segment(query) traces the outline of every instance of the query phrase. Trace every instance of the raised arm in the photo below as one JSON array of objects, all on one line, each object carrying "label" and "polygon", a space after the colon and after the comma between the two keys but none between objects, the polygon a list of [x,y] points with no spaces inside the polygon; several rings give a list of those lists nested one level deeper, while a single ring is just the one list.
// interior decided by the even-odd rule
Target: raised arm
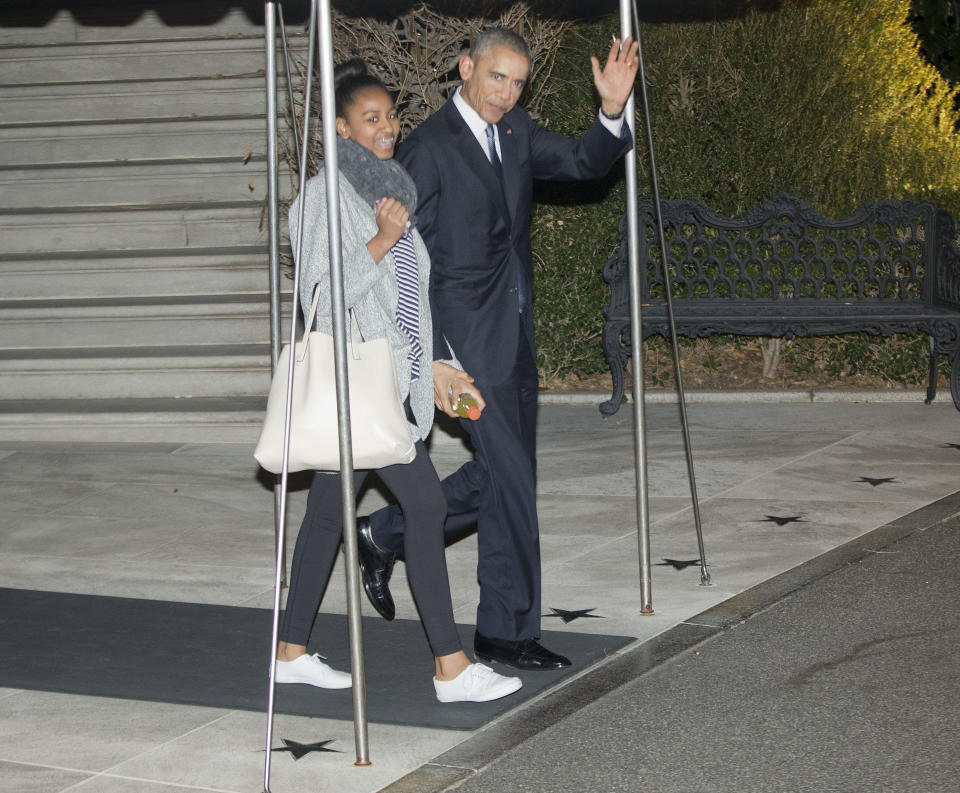
[{"label": "raised arm", "polygon": [[[315,178],[308,182],[306,192],[303,250],[300,271],[301,307],[307,313],[316,285],[321,289],[318,317],[331,315],[329,265],[329,254],[326,193],[323,180]],[[344,274],[344,300],[348,308],[354,306],[373,286],[380,279],[388,276],[390,268],[377,265],[368,246],[372,235],[359,228],[358,217],[359,208],[341,200],[341,251]],[[298,249],[299,196],[289,209],[289,226],[292,250],[296,257]]]}]

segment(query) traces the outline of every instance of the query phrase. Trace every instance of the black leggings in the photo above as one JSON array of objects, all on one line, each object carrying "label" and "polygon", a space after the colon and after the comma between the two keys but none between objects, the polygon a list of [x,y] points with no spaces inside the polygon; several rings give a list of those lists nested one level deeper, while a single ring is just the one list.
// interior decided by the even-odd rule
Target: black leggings
[{"label": "black leggings", "polygon": [[[386,467],[377,471],[383,482],[396,497],[405,517],[404,556],[408,579],[433,655],[438,657],[454,653],[462,649],[454,621],[445,557],[443,528],[447,507],[437,474],[422,442],[416,443],[416,457],[411,463]],[[306,645],[339,548],[342,533],[341,480],[339,473],[315,473],[309,493],[306,512],[299,533],[293,558],[289,589],[280,636],[281,640],[294,644]],[[358,491],[369,471],[355,471],[355,486]]]}]

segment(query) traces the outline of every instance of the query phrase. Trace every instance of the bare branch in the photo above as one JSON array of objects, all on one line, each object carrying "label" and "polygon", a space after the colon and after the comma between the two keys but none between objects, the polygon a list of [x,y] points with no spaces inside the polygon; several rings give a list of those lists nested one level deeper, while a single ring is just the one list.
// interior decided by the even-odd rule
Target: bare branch
[{"label": "bare branch", "polygon": [[[361,57],[396,96],[401,112],[401,135],[408,133],[439,108],[459,83],[458,62],[477,34],[490,24],[492,14],[496,25],[511,29],[523,36],[530,46],[533,59],[531,74],[524,105],[534,118],[538,118],[546,98],[554,92],[547,79],[552,69],[564,34],[572,23],[535,14],[528,3],[518,2],[497,15],[493,13],[499,4],[492,1],[477,8],[470,17],[445,15],[423,2],[399,18],[387,21],[366,17],[348,17],[334,10],[333,41],[336,61],[341,62],[352,57]],[[306,58],[303,38],[293,41],[292,56],[295,62],[294,93],[302,95]],[[308,175],[314,174],[322,157],[321,125],[313,124],[308,161]],[[284,144],[282,150],[296,185],[296,153]],[[320,113],[321,98],[315,93],[311,108],[316,118]],[[298,123],[302,124],[302,106],[296,108]]]}]

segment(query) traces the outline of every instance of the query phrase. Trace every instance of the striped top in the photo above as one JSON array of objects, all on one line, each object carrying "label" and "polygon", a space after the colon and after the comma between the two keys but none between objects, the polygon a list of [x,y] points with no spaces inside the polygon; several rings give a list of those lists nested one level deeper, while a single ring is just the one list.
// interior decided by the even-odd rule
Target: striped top
[{"label": "striped top", "polygon": [[396,324],[410,341],[410,351],[408,356],[411,366],[411,381],[417,380],[420,375],[423,350],[419,336],[419,284],[417,258],[410,234],[406,230],[392,249],[395,262],[395,271],[399,296],[396,315]]}]

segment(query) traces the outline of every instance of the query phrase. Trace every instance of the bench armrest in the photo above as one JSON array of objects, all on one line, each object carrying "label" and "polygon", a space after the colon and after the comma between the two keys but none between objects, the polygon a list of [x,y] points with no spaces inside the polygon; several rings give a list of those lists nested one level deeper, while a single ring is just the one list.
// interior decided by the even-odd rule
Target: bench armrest
[{"label": "bench armrest", "polygon": [[934,291],[933,298],[935,305],[960,309],[960,253],[958,249],[957,224],[956,218],[947,210],[938,209],[936,215],[936,236],[935,245],[936,257],[933,283]]}]

